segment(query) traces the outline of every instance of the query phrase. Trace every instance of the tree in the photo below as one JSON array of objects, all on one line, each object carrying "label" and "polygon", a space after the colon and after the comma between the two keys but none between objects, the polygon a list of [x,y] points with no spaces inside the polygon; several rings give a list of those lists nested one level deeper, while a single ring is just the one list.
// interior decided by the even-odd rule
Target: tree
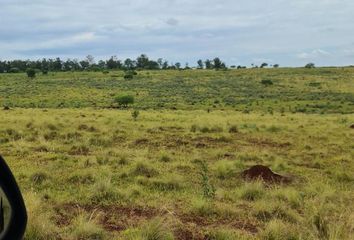
[{"label": "tree", "polygon": [[213,67],[212,63],[208,58],[205,62],[205,65],[206,69],[212,69]]},{"label": "tree", "polygon": [[181,63],[177,62],[178,63],[175,63],[176,70],[177,68],[179,70],[181,67]]},{"label": "tree", "polygon": [[27,76],[30,78],[35,78],[36,74],[36,71],[34,69],[30,68],[26,70]]},{"label": "tree", "polygon": [[204,64],[202,60],[200,60],[202,59],[198,60],[197,65],[198,63],[198,69],[203,69],[204,68]]},{"label": "tree", "polygon": [[305,68],[310,68],[308,69],[315,68],[315,64],[313,63],[309,63],[305,65]]},{"label": "tree", "polygon": [[261,64],[260,68],[263,68],[268,66],[268,63],[265,63],[265,62]]},{"label": "tree", "polygon": [[215,57],[213,61],[214,65],[214,67],[217,71],[218,70],[222,68],[223,68],[223,64],[220,59],[221,58],[216,57],[216,59]]},{"label": "tree", "polygon": [[130,95],[121,95],[123,96],[118,96],[114,99],[117,104],[121,107],[127,108],[128,106],[129,105],[134,103],[134,97]]},{"label": "tree", "polygon": [[141,54],[137,59],[137,67],[141,69],[147,68],[149,64],[149,59],[147,55],[143,54]]},{"label": "tree", "polygon": [[127,69],[134,69],[136,66],[136,62],[132,60],[129,58],[127,58],[124,62],[124,68]]},{"label": "tree", "polygon": [[87,57],[86,55],[86,59],[89,64],[90,67],[92,65],[95,64],[94,57],[92,55],[88,55]]},{"label": "tree", "polygon": [[279,68],[279,64],[274,64],[273,67],[275,68]]}]

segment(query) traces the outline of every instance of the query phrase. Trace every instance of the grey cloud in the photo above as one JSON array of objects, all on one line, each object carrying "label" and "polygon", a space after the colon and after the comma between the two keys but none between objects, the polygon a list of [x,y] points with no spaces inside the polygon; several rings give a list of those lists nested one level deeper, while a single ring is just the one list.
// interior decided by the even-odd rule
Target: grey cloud
[{"label": "grey cloud", "polygon": [[143,52],[155,57],[164,57],[172,61],[193,62],[200,58],[210,58],[218,56],[232,64],[249,64],[256,61],[267,60],[283,65],[300,66],[313,59],[324,65],[332,65],[353,64],[351,52],[353,48],[354,34],[352,23],[354,19],[354,2],[350,0],[327,0],[319,1],[305,0],[289,1],[285,0],[255,1],[213,0],[138,0],[134,1],[108,0],[88,0],[84,1],[72,0],[1,0],[0,17],[0,58],[30,58],[62,56],[66,57],[82,57],[88,54],[103,56],[117,55],[123,57],[133,57]]}]

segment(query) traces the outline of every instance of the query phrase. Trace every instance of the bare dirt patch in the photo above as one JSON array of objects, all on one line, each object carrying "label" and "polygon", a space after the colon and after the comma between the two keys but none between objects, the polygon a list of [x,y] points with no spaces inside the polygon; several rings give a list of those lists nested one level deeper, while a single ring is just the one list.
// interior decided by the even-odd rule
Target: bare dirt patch
[{"label": "bare dirt patch", "polygon": [[[130,207],[114,205],[105,206],[87,205],[82,205],[71,203],[64,204],[58,205],[53,209],[56,211],[55,221],[58,226],[69,226],[76,215],[83,211],[91,214],[92,212],[102,213],[101,224],[107,231],[114,232],[120,232],[126,230],[127,228],[137,226],[146,220],[153,219],[154,217],[171,215],[170,211],[148,207]],[[181,212],[173,212],[172,215],[178,223],[174,231],[176,238],[181,240],[194,239],[201,240],[208,239],[205,230],[209,227],[216,227],[220,225],[227,225],[233,228],[241,229],[253,233],[257,233],[258,227],[249,222],[245,222],[239,219],[227,217],[228,218],[218,217],[213,218],[198,216]]]}]

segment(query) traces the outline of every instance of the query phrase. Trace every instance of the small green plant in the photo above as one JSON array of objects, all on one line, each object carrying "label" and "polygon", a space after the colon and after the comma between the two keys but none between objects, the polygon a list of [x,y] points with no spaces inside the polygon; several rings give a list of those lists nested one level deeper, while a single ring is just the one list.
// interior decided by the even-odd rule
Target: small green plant
[{"label": "small green plant", "polygon": [[140,113],[139,110],[134,110],[134,112],[133,110],[131,114],[134,120],[135,121],[136,121]]},{"label": "small green plant", "polygon": [[215,188],[210,181],[209,176],[209,171],[207,163],[204,161],[197,161],[198,165],[199,163],[200,170],[201,182],[201,186],[203,191],[203,195],[205,198],[212,199],[215,197]]}]

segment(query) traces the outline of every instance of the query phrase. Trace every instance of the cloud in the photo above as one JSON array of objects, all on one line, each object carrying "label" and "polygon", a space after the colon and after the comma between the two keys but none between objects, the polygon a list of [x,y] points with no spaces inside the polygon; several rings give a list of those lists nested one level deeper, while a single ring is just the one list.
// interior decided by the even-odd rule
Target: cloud
[{"label": "cloud", "polygon": [[170,18],[166,20],[166,23],[171,26],[177,26],[179,23],[180,22],[176,19],[174,18]]},{"label": "cloud", "polygon": [[316,65],[331,65],[352,64],[353,60],[350,54],[351,45],[354,41],[354,33],[352,25],[354,21],[354,0],[326,0],[320,1],[300,0],[296,1],[276,0],[265,1],[259,0],[250,1],[244,0],[149,0],[124,1],[120,0],[88,0],[84,1],[72,0],[24,0],[20,1],[2,0],[0,11],[0,59],[55,57],[83,57],[89,54],[105,57],[116,55],[120,57],[135,57],[141,53],[148,53],[152,58],[165,57],[171,61],[190,62],[192,66],[200,58],[211,58],[218,56],[230,64],[250,65],[256,60],[266,59],[282,65],[301,66],[309,59],[316,59]]},{"label": "cloud", "polygon": [[304,52],[297,54],[297,57],[301,59],[314,59],[322,57],[325,57],[331,55],[330,53],[324,50],[320,49],[316,49],[310,52]]}]

